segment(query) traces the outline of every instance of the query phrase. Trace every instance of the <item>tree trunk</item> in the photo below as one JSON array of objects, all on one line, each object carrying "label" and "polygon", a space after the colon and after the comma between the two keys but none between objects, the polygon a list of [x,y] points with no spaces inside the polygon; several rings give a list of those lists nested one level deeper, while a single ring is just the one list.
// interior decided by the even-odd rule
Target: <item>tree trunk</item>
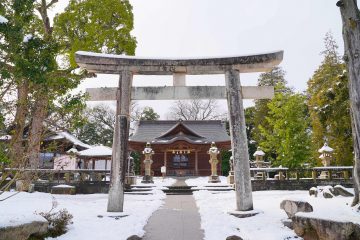
[{"label": "tree trunk", "polygon": [[354,149],[355,156],[354,163],[354,173],[353,175],[355,194],[353,206],[359,203],[360,171],[360,100],[360,13],[357,4],[357,0],[342,0],[337,2],[337,5],[340,9],[343,26],[343,35],[345,51],[345,55],[344,58],[347,64],[349,79],[350,107],[351,106]]},{"label": "tree trunk", "polygon": [[39,91],[37,95],[36,95],[34,111],[33,111],[31,124],[28,143],[28,147],[27,154],[31,168],[34,169],[38,168],[39,164],[39,156],[41,144],[43,133],[43,123],[46,117],[47,113],[48,101],[48,97],[46,93],[43,94]]},{"label": "tree trunk", "polygon": [[12,162],[12,167],[23,167],[26,159],[24,156],[24,146],[23,137],[26,121],[26,116],[28,112],[28,97],[29,89],[28,82],[26,80],[18,84],[17,91],[17,101],[15,117],[14,122],[14,127],[10,144],[10,154]]}]

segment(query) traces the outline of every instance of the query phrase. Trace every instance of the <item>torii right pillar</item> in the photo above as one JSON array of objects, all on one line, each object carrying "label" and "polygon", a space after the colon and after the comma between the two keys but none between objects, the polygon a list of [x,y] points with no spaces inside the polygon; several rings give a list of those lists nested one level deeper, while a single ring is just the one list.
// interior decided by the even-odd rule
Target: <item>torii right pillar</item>
[{"label": "torii right pillar", "polygon": [[243,99],[241,90],[240,75],[239,70],[228,70],[225,72],[226,90],[229,115],[230,132],[231,138],[232,150],[232,154],[234,161],[235,182],[237,211],[246,211],[253,210],[252,189],[251,183],[249,159],[248,150],[246,129],[245,120],[245,116],[243,104]]}]

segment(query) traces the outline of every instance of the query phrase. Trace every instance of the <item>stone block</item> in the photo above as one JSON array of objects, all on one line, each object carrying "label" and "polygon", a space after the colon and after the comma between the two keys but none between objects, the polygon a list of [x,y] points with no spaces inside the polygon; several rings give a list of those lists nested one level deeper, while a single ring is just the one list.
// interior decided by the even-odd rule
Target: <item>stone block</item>
[{"label": "stone block", "polygon": [[219,176],[215,175],[217,176],[209,176],[209,178],[208,183],[220,183],[221,182],[219,178]]},{"label": "stone block", "polygon": [[303,201],[283,200],[280,205],[280,208],[284,210],[289,218],[290,218],[294,217],[296,213],[301,212],[311,212],[313,211],[313,207],[307,202]]},{"label": "stone block", "polygon": [[56,194],[71,195],[75,195],[76,193],[76,188],[75,186],[65,185],[56,185],[58,186],[53,186],[51,189],[51,194]]},{"label": "stone block", "polygon": [[335,185],[337,186],[333,187],[332,194],[335,196],[340,196],[338,195],[345,197],[353,197],[354,195],[354,194],[350,192],[345,188],[340,185]]},{"label": "stone block", "polygon": [[27,223],[19,224],[20,225],[10,226],[0,227],[0,240],[25,240],[29,239],[30,236],[41,236],[48,232],[48,223],[44,218],[43,221],[35,221]]},{"label": "stone block", "polygon": [[229,236],[225,239],[228,240],[242,240],[244,239],[240,237],[235,235],[231,235],[233,236]]},{"label": "stone block", "polygon": [[351,240],[360,239],[360,225],[349,222],[339,222],[331,220],[324,219],[310,218],[302,216],[295,216],[292,218],[294,230],[297,235],[305,239],[310,240]]}]

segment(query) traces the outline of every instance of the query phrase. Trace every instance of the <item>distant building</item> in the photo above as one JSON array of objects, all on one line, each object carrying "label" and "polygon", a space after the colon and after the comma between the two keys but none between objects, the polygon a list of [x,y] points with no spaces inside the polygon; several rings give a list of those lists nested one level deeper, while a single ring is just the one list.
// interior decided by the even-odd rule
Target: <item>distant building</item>
[{"label": "distant building", "polygon": [[[227,150],[231,149],[231,141],[226,131],[224,122],[217,120],[193,121],[180,121],[159,120],[157,121],[139,121],[137,128],[133,136],[129,137],[129,150],[134,151],[141,152],[148,141],[154,151],[152,169],[155,176],[161,176],[161,167],[166,166],[168,176],[182,176],[186,175],[201,176],[209,176],[211,173],[211,167],[209,161],[209,156],[206,152],[210,149],[211,142],[215,142],[216,146],[221,150]],[[144,174],[144,165],[143,163],[144,157],[142,154],[141,163],[141,173]],[[219,159],[218,172],[221,173],[221,159]]]}]

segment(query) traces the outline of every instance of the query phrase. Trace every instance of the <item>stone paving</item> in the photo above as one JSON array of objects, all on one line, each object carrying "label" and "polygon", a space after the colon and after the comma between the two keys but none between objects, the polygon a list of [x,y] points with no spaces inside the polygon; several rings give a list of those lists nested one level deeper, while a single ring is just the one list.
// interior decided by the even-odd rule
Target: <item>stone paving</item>
[{"label": "stone paving", "polygon": [[[193,195],[167,195],[164,205],[151,216],[145,228],[146,233],[142,239],[149,240],[200,240],[204,238],[203,230],[200,227],[200,223],[201,219]],[[184,179],[178,179],[176,183],[172,186],[186,186]]]}]

